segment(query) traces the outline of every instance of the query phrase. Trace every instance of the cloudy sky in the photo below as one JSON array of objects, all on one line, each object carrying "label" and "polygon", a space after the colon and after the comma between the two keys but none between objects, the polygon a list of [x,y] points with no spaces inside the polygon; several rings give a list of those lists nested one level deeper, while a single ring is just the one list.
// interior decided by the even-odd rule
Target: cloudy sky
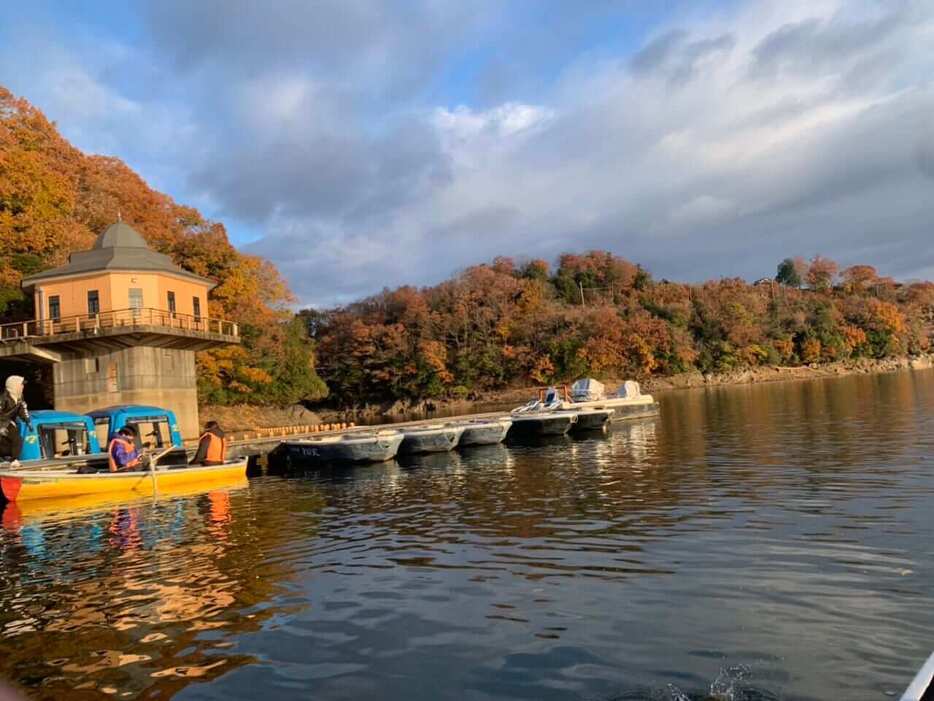
[{"label": "cloudy sky", "polygon": [[604,248],[647,266],[657,277],[696,281],[726,275],[761,278],[785,255],[829,255],[844,264],[867,262],[898,278],[934,278],[934,0],[743,0],[646,2],[642,0],[156,0],[138,3],[61,1],[8,4],[0,27],[0,83],[41,107],[75,144],[87,151],[120,156],[156,187],[224,222],[237,246],[275,261],[304,305],[334,305],[398,284],[430,284],[497,255],[553,259],[562,252]]}]

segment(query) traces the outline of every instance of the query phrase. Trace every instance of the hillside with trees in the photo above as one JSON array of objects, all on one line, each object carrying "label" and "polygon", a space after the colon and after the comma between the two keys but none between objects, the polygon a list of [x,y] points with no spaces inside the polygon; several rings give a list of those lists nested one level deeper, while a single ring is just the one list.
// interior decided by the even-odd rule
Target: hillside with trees
[{"label": "hillside with trees", "polygon": [[767,365],[795,366],[856,358],[883,358],[925,353],[931,346],[931,323],[934,318],[934,283],[901,284],[880,275],[869,265],[855,265],[839,272],[836,263],[820,255],[809,261],[798,258],[782,261],[775,277],[751,284],[741,279],[722,279],[694,285],[654,279],[639,266],[602,250],[580,255],[564,254],[553,271],[546,261],[535,260],[519,265],[506,257],[468,269],[453,279],[425,289],[406,287],[384,292],[341,309],[302,312],[323,361],[319,370],[336,402],[343,405],[398,399],[481,396],[486,391],[512,386],[566,382],[586,375],[603,379],[644,378],[692,371],[721,372]]},{"label": "hillside with trees", "polygon": [[288,308],[294,300],[284,280],[268,261],[238,252],[230,243],[223,225],[206,220],[197,210],[176,203],[168,196],[154,190],[117,158],[84,154],[67,142],[39,110],[0,86],[0,322],[33,318],[32,299],[24,296],[19,285],[24,276],[65,263],[71,252],[90,248],[97,234],[120,217],[139,231],[154,249],[169,255],[183,268],[218,282],[209,301],[210,315],[240,322],[243,345],[198,354],[200,401],[223,404],[244,402],[285,404],[316,399],[327,393],[314,368],[314,355],[303,325]]}]

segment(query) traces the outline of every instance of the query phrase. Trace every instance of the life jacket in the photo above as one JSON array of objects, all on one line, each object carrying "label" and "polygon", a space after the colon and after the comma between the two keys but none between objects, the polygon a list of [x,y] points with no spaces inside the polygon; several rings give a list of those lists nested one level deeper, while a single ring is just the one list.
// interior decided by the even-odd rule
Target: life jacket
[{"label": "life jacket", "polygon": [[130,460],[127,464],[122,466],[118,465],[114,457],[114,449],[118,444],[122,445],[125,451],[129,453],[135,450],[135,445],[131,442],[122,438],[113,438],[108,447],[108,460],[110,472],[116,472],[120,470],[130,470],[136,468],[140,462],[139,456]]},{"label": "life jacket", "polygon": [[227,442],[225,438],[218,436],[211,431],[207,431],[198,439],[203,442],[207,437],[208,443],[204,460],[204,464],[222,464],[226,459]]}]

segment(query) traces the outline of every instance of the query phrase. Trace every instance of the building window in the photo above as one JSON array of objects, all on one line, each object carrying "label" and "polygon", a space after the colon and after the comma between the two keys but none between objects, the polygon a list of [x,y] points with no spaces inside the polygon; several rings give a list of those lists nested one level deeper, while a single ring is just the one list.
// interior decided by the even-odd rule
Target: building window
[{"label": "building window", "polygon": [[129,288],[129,308],[133,311],[133,315],[137,316],[143,307],[143,294],[141,288]]},{"label": "building window", "polygon": [[168,291],[167,293],[168,311],[174,315],[176,311],[176,299],[174,291]]},{"label": "building window", "polygon": [[201,305],[199,297],[193,297],[193,313],[196,321],[200,321],[201,317]]},{"label": "building window", "polygon": [[89,290],[87,294],[87,305],[88,315],[94,316],[100,312],[99,293],[97,290]]},{"label": "building window", "polygon": [[60,320],[61,316],[60,297],[57,295],[48,297],[49,311],[49,316],[51,320],[56,321]]}]

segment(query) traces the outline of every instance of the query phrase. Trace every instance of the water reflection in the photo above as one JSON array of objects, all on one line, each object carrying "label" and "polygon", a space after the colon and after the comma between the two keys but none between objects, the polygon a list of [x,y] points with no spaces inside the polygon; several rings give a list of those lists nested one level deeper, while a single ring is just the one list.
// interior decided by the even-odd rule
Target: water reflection
[{"label": "water reflection", "polygon": [[[152,698],[168,697],[194,679],[209,680],[255,658],[228,651],[238,636],[256,630],[277,611],[269,605],[287,582],[291,571],[286,560],[268,570],[276,576],[260,578],[242,576],[262,554],[247,530],[258,516],[248,490],[223,489],[191,497],[96,510],[77,520],[55,512],[23,515],[17,505],[6,505],[3,522],[0,627],[0,648],[4,653],[0,669],[38,698],[58,698],[69,689],[133,696],[156,689]],[[301,608],[293,605],[277,607],[279,611]]]},{"label": "water reflection", "polygon": [[454,453],[404,457],[383,465],[318,470],[299,475],[255,479],[246,488],[69,514],[4,512],[0,548],[0,672],[47,699],[77,686],[109,696],[221,698],[540,699],[876,699],[903,686],[934,643],[930,552],[934,373],[905,374],[681,392],[663,396],[661,418],[618,425],[608,432],[482,447]]}]

